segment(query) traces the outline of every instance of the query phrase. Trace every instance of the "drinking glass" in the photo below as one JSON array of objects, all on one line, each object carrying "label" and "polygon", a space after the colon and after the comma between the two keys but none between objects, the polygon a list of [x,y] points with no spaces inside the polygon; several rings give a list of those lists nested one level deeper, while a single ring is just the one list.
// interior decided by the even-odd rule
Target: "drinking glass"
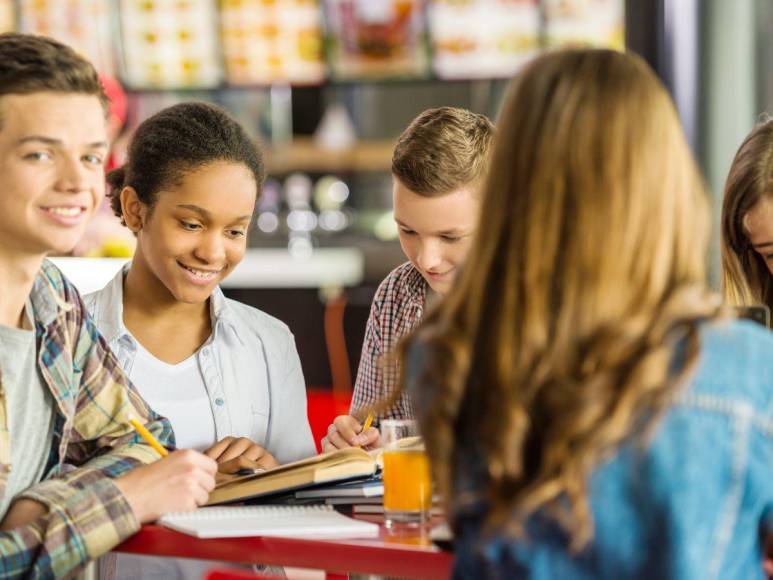
[{"label": "drinking glass", "polygon": [[382,420],[380,427],[383,450],[383,472],[384,494],[383,502],[386,526],[392,526],[399,524],[418,524],[428,521],[432,502],[432,490],[429,463],[422,439],[419,434],[415,420]]}]

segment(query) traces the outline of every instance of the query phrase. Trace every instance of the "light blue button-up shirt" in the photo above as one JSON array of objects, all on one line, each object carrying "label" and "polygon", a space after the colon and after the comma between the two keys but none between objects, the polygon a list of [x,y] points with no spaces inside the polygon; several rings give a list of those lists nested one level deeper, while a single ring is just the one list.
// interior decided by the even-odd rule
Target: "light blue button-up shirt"
[{"label": "light blue button-up shirt", "polygon": [[[209,397],[218,441],[226,436],[247,437],[265,448],[282,464],[313,455],[316,451],[308,420],[305,384],[293,335],[285,324],[257,309],[227,298],[218,287],[210,299],[212,334],[195,355]],[[123,279],[128,268],[128,264],[101,290],[85,296],[84,301],[98,328],[115,354],[126,373],[130,374],[137,352],[137,342],[123,325]]]}]

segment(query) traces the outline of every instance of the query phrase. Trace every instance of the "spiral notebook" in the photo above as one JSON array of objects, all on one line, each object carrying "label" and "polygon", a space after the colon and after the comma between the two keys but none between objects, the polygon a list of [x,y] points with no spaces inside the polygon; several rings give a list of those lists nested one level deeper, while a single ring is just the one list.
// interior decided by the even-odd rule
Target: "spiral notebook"
[{"label": "spiral notebook", "polygon": [[183,533],[202,538],[248,537],[253,536],[338,539],[345,538],[366,538],[379,536],[379,526],[373,523],[357,520],[336,512],[331,506],[255,506],[233,507],[205,507],[191,512],[169,513],[158,520],[158,524]]}]

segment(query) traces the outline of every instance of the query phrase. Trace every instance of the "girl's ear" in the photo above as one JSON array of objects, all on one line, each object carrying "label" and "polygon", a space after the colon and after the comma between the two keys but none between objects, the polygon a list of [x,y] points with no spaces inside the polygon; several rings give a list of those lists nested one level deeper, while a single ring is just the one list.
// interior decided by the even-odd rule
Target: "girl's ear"
[{"label": "girl's ear", "polygon": [[120,193],[120,198],[122,210],[122,217],[127,226],[133,233],[137,234],[142,228],[145,223],[147,212],[147,207],[139,198],[136,191],[130,186],[125,186]]}]

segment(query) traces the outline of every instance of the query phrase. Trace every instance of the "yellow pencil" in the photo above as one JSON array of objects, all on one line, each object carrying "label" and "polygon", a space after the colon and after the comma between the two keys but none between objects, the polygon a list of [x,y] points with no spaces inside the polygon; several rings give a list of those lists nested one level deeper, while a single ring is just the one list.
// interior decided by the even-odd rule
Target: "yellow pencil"
[{"label": "yellow pencil", "polygon": [[374,418],[374,417],[373,413],[369,413],[363,425],[361,433],[362,432],[363,432],[370,428],[373,422]]},{"label": "yellow pencil", "polygon": [[167,456],[168,452],[145,427],[145,426],[135,419],[134,417],[130,416],[129,421],[130,423],[141,437],[155,450],[163,457]]}]

